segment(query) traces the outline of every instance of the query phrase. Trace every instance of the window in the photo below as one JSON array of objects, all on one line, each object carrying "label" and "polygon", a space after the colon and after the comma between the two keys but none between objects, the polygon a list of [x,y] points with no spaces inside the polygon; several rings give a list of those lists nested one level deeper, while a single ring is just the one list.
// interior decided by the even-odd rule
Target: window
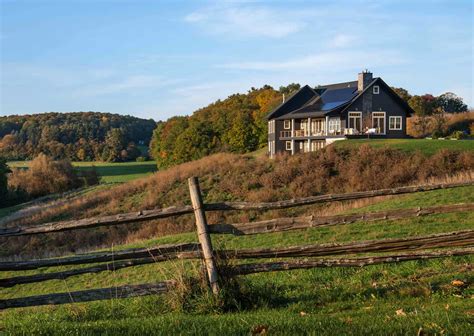
[{"label": "window", "polygon": [[390,117],[389,118],[389,129],[392,130],[402,130],[402,117],[400,116],[392,116]]},{"label": "window", "polygon": [[379,94],[380,91],[379,86],[373,86],[373,94]]},{"label": "window", "polygon": [[286,141],[285,144],[286,148],[285,146],[286,150],[291,151],[292,149],[292,142],[290,141]]},{"label": "window", "polygon": [[275,133],[275,120],[272,120],[268,122],[268,134],[271,134]]},{"label": "window", "polygon": [[362,129],[362,112],[349,112],[348,115],[348,128],[350,129],[354,129],[360,132]]},{"label": "window", "polygon": [[311,151],[313,151],[313,152],[323,148],[325,144],[325,141],[323,140],[314,140],[312,141],[311,142]]},{"label": "window", "polygon": [[335,134],[339,132],[340,132],[341,126],[341,122],[339,118],[330,118],[329,121],[329,127],[328,125],[329,134]]},{"label": "window", "polygon": [[291,129],[291,120],[284,120],[284,129]]},{"label": "window", "polygon": [[385,112],[373,112],[372,115],[372,126],[375,130],[375,133],[378,134],[385,134]]},{"label": "window", "polygon": [[322,135],[324,132],[325,120],[323,119],[312,119],[311,122],[311,135]]}]

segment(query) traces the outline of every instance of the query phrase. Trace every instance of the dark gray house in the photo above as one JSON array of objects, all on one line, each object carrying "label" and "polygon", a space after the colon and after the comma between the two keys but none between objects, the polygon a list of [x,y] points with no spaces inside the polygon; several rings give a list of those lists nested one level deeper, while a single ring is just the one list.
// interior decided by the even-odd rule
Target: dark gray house
[{"label": "dark gray house", "polygon": [[406,137],[406,120],[414,111],[379,77],[374,78],[371,72],[367,71],[358,74],[358,80],[349,82],[319,86],[313,89],[307,85],[302,87],[268,115],[268,149],[271,157],[278,153],[294,153],[315,151],[335,141],[351,138],[401,138]]}]

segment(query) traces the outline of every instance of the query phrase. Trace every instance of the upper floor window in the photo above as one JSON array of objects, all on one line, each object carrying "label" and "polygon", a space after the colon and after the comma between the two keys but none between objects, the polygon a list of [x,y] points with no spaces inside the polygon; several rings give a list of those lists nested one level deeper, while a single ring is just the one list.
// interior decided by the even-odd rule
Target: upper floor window
[{"label": "upper floor window", "polygon": [[284,120],[284,129],[291,129],[291,120]]},{"label": "upper floor window", "polygon": [[400,116],[390,116],[389,119],[389,129],[392,130],[402,130],[402,117]]},{"label": "upper floor window", "polygon": [[380,90],[379,86],[373,86],[373,94],[379,94]]}]

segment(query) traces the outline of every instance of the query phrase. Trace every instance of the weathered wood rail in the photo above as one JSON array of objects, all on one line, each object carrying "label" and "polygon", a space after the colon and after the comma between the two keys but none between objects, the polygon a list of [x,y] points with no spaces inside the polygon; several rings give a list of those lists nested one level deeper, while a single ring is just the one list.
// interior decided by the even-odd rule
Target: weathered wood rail
[{"label": "weathered wood rail", "polygon": [[[385,189],[339,194],[332,194],[315,196],[303,198],[272,202],[253,203],[247,202],[227,202],[204,204],[204,211],[253,210],[265,210],[280,209],[322,203],[351,200],[381,196],[395,195],[451,188],[474,185],[474,181],[463,182],[443,184],[432,184],[416,186],[408,186],[389,189]],[[145,210],[136,212],[100,217],[88,218],[77,220],[61,221],[24,227],[16,227],[0,229],[0,237],[28,235],[91,228],[101,226],[119,225],[184,215],[194,213],[193,206],[175,206],[162,209]]]},{"label": "weathered wood rail", "polygon": [[[397,238],[326,244],[311,244],[300,246],[230,250],[213,250],[209,234],[227,234],[242,235],[277,232],[366,221],[391,220],[445,213],[474,211],[474,203],[448,205],[333,216],[282,218],[246,223],[207,225],[206,211],[249,210],[268,210],[381,196],[394,195],[474,185],[474,181],[455,183],[414,186],[341,194],[323,195],[283,201],[262,203],[230,202],[203,204],[198,178],[189,178],[189,186],[192,206],[171,207],[116,215],[4,229],[0,230],[0,237],[10,237],[133,223],[194,213],[199,243],[189,243],[159,246],[148,248],[98,252],[59,258],[0,262],[0,271],[17,271],[60,266],[86,264],[96,264],[88,267],[0,279],[0,287],[7,287],[56,279],[65,279],[76,275],[116,270],[134,266],[179,259],[202,259],[206,267],[209,285],[215,295],[219,292],[219,273],[232,276],[266,272],[323,267],[360,267],[371,265],[456,256],[474,255],[474,230],[466,230],[404,238]],[[123,286],[0,300],[0,309],[42,305],[80,302],[166,293],[176,284],[172,281],[165,281],[161,283]],[[288,260],[217,267],[216,259],[283,259],[303,257],[305,260]],[[328,256],[372,253],[393,253],[389,255],[355,256],[332,259],[320,259]]]},{"label": "weathered wood rail", "polygon": [[[401,238],[383,239],[341,243],[320,244],[301,246],[294,246],[279,248],[244,249],[238,250],[215,250],[213,255],[221,259],[289,258],[294,257],[313,257],[374,252],[380,252],[407,251],[434,248],[448,248],[466,246],[474,244],[474,230],[464,230],[445,233],[428,235],[409,238]],[[141,251],[135,255],[132,253],[128,256],[133,259],[119,261],[71,270],[0,279],[0,287],[10,287],[18,284],[33,283],[55,279],[65,279],[72,276],[89,273],[97,273],[105,271],[113,271],[124,268],[176,259],[201,259],[201,251],[197,250],[168,253],[151,257],[144,257]],[[45,260],[36,260],[36,264],[28,263],[26,269],[30,269],[34,266],[43,265]],[[0,263],[1,268],[6,267]],[[21,266],[16,266],[17,271]],[[183,245],[177,245],[179,249]]]}]

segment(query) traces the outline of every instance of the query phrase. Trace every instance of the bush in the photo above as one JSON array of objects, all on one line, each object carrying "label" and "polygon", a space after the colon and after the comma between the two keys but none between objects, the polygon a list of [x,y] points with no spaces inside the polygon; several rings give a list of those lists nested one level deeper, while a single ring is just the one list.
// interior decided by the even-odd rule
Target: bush
[{"label": "bush", "polygon": [[136,158],[136,162],[144,162],[148,161],[148,158],[144,156],[140,156]]},{"label": "bush", "polygon": [[97,173],[86,173],[84,177],[79,177],[70,162],[66,160],[54,161],[49,157],[43,154],[39,154],[31,163],[28,169],[16,169],[10,174],[8,179],[9,189],[15,192],[26,192],[32,198],[38,197],[54,193],[63,192],[80,187],[86,183],[92,183],[97,180]]},{"label": "bush", "polygon": [[454,131],[450,136],[450,138],[459,140],[465,138],[465,133],[461,131]]}]

